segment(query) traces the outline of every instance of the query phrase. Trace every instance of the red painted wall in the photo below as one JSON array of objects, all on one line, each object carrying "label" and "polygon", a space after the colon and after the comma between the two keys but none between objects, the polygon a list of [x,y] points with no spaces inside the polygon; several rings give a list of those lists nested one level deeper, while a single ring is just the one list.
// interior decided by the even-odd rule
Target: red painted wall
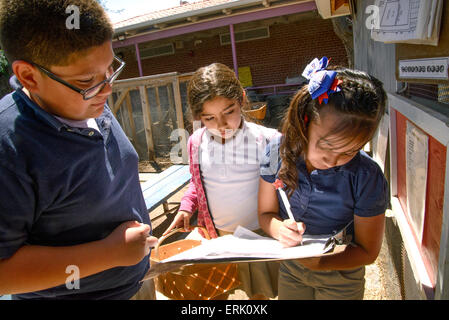
[{"label": "red painted wall", "polygon": [[[332,58],[331,65],[339,64],[347,67],[346,52],[342,43],[334,32],[331,21],[317,17],[286,24],[275,24],[270,26],[270,37],[236,44],[236,48],[239,67],[250,66],[253,80],[253,85],[258,86],[284,83],[287,77],[299,76],[305,67],[313,58],[325,56]],[[143,76],[172,72],[187,73],[214,62],[221,62],[233,68],[231,45],[221,46],[218,35],[207,38],[197,38],[203,42],[195,47],[193,41],[184,41],[184,49],[175,49],[174,55],[146,59],[142,60]],[[120,78],[139,77],[137,62],[133,51],[132,55],[125,55],[126,67]]]},{"label": "red painted wall", "polygon": [[[441,229],[443,217],[444,189],[447,150],[445,146],[440,143],[429,134],[428,147],[428,171],[426,191],[426,202],[424,224],[422,241],[420,244],[417,236],[415,239],[421,249],[421,253],[432,283],[435,287],[438,268],[438,264],[440,245]],[[399,201],[405,213],[407,214],[406,179],[406,134],[407,118],[396,110],[397,144],[397,188]]]}]

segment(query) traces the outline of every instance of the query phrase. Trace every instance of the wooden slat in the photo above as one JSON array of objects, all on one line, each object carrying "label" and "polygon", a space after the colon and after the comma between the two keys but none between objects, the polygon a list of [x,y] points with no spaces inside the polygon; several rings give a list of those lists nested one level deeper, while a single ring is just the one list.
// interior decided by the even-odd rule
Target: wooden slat
[{"label": "wooden slat", "polygon": [[131,87],[138,87],[143,85],[148,86],[155,86],[159,85],[160,86],[165,85],[173,81],[173,79],[177,77],[178,73],[177,72],[169,73],[149,76],[119,80],[114,82],[114,89],[121,89]]},{"label": "wooden slat", "polygon": [[179,75],[178,78],[180,82],[183,82],[190,81],[190,78],[191,80],[193,74],[195,73],[193,72],[189,73],[187,73]]},{"label": "wooden slat", "polygon": [[176,110],[173,98],[174,90],[171,90],[170,86],[167,86],[167,92],[169,107],[167,117],[169,117],[171,119],[173,128],[174,128],[174,124],[177,123],[176,114]]},{"label": "wooden slat", "polygon": [[133,114],[132,105],[131,99],[129,94],[127,94],[126,100],[127,108],[129,116],[129,120],[130,124],[131,132],[132,139],[134,144],[137,144],[137,135],[134,120]]},{"label": "wooden slat", "polygon": [[[159,101],[156,106],[161,113],[160,119],[165,119],[169,116],[173,123],[177,123],[178,132],[181,136],[182,163],[188,164],[187,145],[187,140],[189,133],[185,131],[181,97],[179,87],[180,81],[184,82],[189,81],[193,73],[188,73],[179,75],[176,71],[171,73],[161,74],[143,77],[120,80],[114,82],[113,91],[116,92],[118,97],[114,104],[113,99],[109,99],[110,108],[117,117],[118,112],[122,106],[124,101],[131,90],[139,90],[141,98],[144,126],[145,136],[147,144],[148,154],[149,161],[155,161],[155,145],[153,137],[154,128],[150,110],[150,103],[146,88],[151,87],[156,87],[156,94],[159,93],[157,87],[173,85],[173,98],[170,90],[169,95],[169,102],[170,104],[169,111],[164,115]],[[132,114],[128,108],[121,111],[120,113],[122,117],[121,122],[122,126],[127,128],[127,135],[130,140],[137,140],[134,133],[135,128],[131,122]],[[125,113],[129,113],[130,119],[125,122],[123,120]],[[128,122],[130,125],[128,128]]]},{"label": "wooden slat", "polygon": [[140,86],[139,89],[144,122],[145,132],[148,150],[148,157],[150,161],[155,159],[155,153],[153,137],[152,132],[152,123],[150,111],[150,106],[146,88],[145,86]]},{"label": "wooden slat", "polygon": [[119,110],[120,106],[123,102],[126,97],[131,89],[132,88],[126,88],[121,94],[118,98],[113,107],[112,110],[115,115],[118,110]]},{"label": "wooden slat", "polygon": [[175,104],[177,120],[178,129],[181,129],[177,131],[182,135],[182,142],[183,142],[181,146],[183,163],[186,164],[188,163],[187,144],[187,133],[184,127],[184,123],[181,97],[179,85],[179,80],[177,77],[173,83],[173,89]]},{"label": "wooden slat", "polygon": [[114,107],[114,103],[112,94],[110,95],[109,95],[107,100],[109,108],[110,108],[116,118],[116,112],[114,112],[113,107]]},{"label": "wooden slat", "polygon": [[168,106],[169,110],[174,109],[175,109],[175,108],[172,96],[171,91],[169,86],[167,86],[167,93],[169,108]]},{"label": "wooden slat", "polygon": [[[130,128],[126,125],[124,125],[128,123],[127,117],[128,119],[129,117],[129,115],[127,115],[127,110],[123,109],[120,113],[120,117],[121,125],[125,133],[130,140],[131,140],[132,135],[129,131]],[[118,110],[117,111],[118,113]]]},{"label": "wooden slat", "polygon": [[155,89],[156,106],[158,114],[158,121],[162,126],[162,121],[163,115],[160,100],[159,91],[159,87],[157,86],[153,88]]}]

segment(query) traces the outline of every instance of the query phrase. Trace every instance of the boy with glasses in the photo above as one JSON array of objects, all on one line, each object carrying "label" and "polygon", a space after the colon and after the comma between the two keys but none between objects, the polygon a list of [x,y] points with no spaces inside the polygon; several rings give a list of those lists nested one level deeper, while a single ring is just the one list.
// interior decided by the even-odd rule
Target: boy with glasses
[{"label": "boy with glasses", "polygon": [[69,5],[79,8],[80,29],[67,29],[66,0],[0,0],[0,42],[15,74],[9,81],[15,90],[0,101],[0,294],[13,294],[13,299],[131,299],[141,288],[141,280],[149,269],[149,251],[158,239],[150,236],[151,230],[149,218],[141,191],[138,176],[138,156],[105,102],[112,91],[110,87],[126,64],[113,54],[112,45],[113,28],[101,6],[95,0],[72,0]]}]

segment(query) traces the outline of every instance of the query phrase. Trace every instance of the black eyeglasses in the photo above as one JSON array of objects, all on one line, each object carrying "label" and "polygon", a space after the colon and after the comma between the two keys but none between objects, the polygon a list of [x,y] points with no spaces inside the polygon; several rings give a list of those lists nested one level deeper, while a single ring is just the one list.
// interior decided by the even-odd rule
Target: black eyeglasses
[{"label": "black eyeglasses", "polygon": [[52,79],[60,83],[81,94],[84,100],[88,100],[96,96],[100,92],[102,91],[104,87],[108,84],[112,85],[122,71],[126,63],[114,55],[114,61],[120,65],[116,68],[113,67],[115,66],[111,66],[111,75],[104,80],[92,87],[87,89],[81,89],[63,80],[54,74],[43,67],[33,62],[28,62],[35,66]]}]

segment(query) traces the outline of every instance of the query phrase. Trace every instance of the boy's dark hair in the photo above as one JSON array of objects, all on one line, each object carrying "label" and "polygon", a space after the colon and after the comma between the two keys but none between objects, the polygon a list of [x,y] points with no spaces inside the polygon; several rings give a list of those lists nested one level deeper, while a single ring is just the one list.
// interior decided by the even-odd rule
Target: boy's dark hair
[{"label": "boy's dark hair", "polygon": [[[101,45],[113,37],[113,28],[106,13],[98,2],[94,0],[0,0],[0,43],[10,63],[20,59],[48,67],[55,65],[61,66],[69,64],[70,56],[74,53],[83,51],[93,47]],[[68,27],[66,21],[73,21],[70,16],[76,11],[70,10],[74,5],[79,11],[79,29]]]},{"label": "boy's dark hair", "polygon": [[283,140],[280,146],[280,155],[282,162],[278,177],[287,185],[290,196],[296,188],[298,183],[298,173],[296,169],[297,158],[304,156],[308,146],[307,128],[309,123],[323,116],[328,112],[338,115],[339,120],[328,135],[338,136],[342,138],[340,142],[348,144],[355,141],[359,142],[360,148],[372,139],[385,112],[387,101],[387,96],[381,81],[362,71],[343,68],[334,68],[337,73],[336,78],[342,81],[341,86],[341,91],[330,95],[328,104],[320,104],[317,99],[313,100],[306,85],[296,93],[292,100],[285,116],[282,128]]}]

